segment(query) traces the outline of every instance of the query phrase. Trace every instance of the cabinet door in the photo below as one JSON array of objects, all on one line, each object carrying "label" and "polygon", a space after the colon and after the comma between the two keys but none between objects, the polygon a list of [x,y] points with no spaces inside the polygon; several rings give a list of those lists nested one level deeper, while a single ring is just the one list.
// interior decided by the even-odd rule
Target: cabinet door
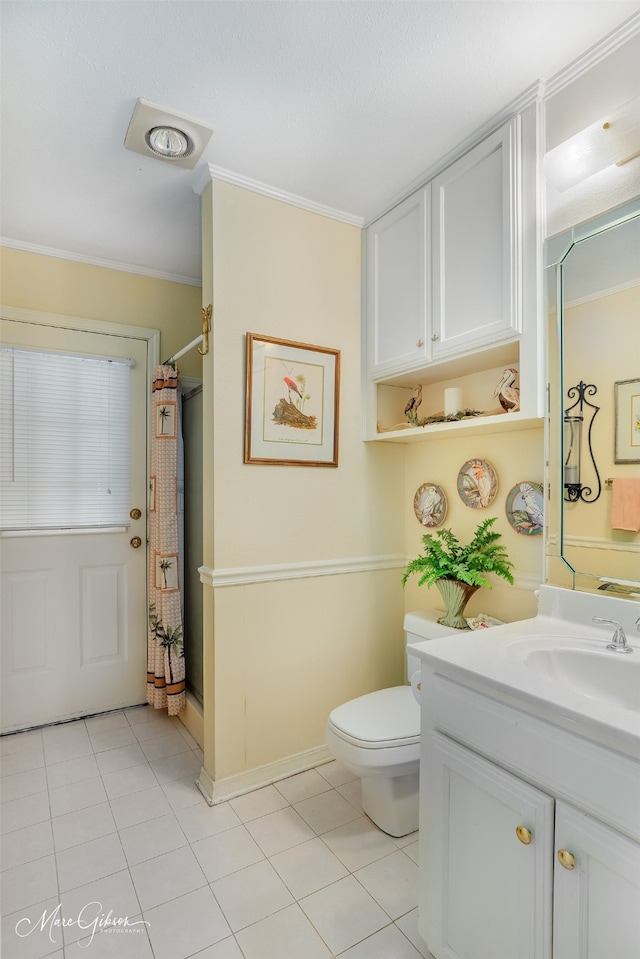
[{"label": "cabinet door", "polygon": [[432,183],[433,358],[462,353],[512,337],[521,331],[519,213],[519,118],[515,118],[477,146],[437,177]]},{"label": "cabinet door", "polygon": [[640,845],[601,823],[559,802],[556,809],[556,854],[554,881],[554,921],[553,954],[556,959],[636,959],[640,954]]},{"label": "cabinet door", "polygon": [[420,913],[427,918],[422,934],[436,959],[548,959],[551,954],[551,896],[553,828],[553,799],[477,755],[436,733],[431,737],[425,769],[420,824],[422,865],[426,880],[421,889]]},{"label": "cabinet door", "polygon": [[428,355],[427,316],[427,275],[428,269],[427,232],[429,191],[425,188],[408,198],[369,227],[367,232],[368,320],[367,338],[368,344],[369,372],[374,378],[419,367]]}]

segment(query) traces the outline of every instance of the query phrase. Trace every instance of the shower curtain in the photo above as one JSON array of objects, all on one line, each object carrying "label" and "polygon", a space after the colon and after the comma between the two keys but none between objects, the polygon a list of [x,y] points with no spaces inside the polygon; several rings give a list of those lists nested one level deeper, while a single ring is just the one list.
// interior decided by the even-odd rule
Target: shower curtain
[{"label": "shower curtain", "polygon": [[160,365],[154,369],[152,391],[152,415],[151,462],[149,492],[149,615],[147,683],[147,702],[157,709],[167,709],[170,716],[178,714],[185,706],[185,671],[181,588],[183,559],[180,541],[183,513],[182,443],[177,371],[171,365]]}]

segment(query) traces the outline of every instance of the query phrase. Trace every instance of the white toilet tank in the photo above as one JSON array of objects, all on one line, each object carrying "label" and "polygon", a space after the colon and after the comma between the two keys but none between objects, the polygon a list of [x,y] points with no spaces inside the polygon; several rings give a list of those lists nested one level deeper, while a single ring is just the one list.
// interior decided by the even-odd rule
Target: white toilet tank
[{"label": "white toilet tank", "polygon": [[[404,620],[404,627],[407,646],[412,644],[434,639],[449,635],[460,634],[461,630],[441,625],[436,620],[444,614],[442,610],[429,610],[427,611],[415,611],[407,613]],[[406,660],[407,664],[407,682],[421,667],[421,660],[407,650]]]}]

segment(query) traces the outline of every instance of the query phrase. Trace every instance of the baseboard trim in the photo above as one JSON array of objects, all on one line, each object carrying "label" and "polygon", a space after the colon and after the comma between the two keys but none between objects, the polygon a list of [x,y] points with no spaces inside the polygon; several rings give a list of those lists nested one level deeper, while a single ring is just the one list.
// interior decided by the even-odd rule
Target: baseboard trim
[{"label": "baseboard trim", "polygon": [[186,705],[179,715],[178,718],[196,742],[200,748],[204,750],[204,718],[202,708],[189,691],[187,691],[186,698]]},{"label": "baseboard trim", "polygon": [[333,756],[325,744],[251,770],[215,781],[203,767],[196,783],[208,804],[212,806],[291,776],[334,760]]}]

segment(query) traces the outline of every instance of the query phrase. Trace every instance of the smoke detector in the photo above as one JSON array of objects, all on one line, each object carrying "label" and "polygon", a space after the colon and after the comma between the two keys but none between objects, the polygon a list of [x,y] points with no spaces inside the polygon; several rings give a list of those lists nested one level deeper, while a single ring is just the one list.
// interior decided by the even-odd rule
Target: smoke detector
[{"label": "smoke detector", "polygon": [[183,168],[193,169],[197,163],[213,134],[214,128],[198,120],[178,113],[142,98],[137,99],[124,142],[124,148],[148,157],[153,157]]}]

